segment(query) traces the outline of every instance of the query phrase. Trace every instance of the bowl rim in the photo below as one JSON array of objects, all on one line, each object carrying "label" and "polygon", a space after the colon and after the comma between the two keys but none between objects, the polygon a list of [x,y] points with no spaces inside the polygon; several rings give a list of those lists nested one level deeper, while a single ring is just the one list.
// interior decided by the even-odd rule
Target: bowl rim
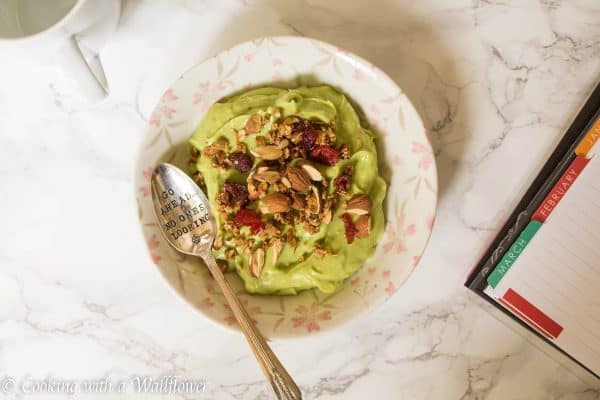
[{"label": "bowl rim", "polygon": [[[305,36],[283,35],[263,36],[240,42],[217,52],[195,63],[185,70],[169,84],[165,91],[172,87],[175,82],[182,79],[193,70],[203,64],[235,49],[249,45],[256,41],[267,40],[309,41],[338,52],[342,51],[344,56],[354,60],[359,64],[369,67],[385,85],[397,89],[399,93],[404,93],[398,84],[385,72],[379,67],[362,57],[346,49],[321,40]],[[267,335],[265,339],[282,341],[303,339],[330,334],[335,330],[361,321],[370,313],[376,310],[397,295],[401,286],[405,284],[421,261],[421,257],[429,246],[433,230],[430,228],[419,252],[419,260],[411,266],[405,277],[398,285],[398,289],[394,294],[375,303],[368,307],[358,310],[352,317],[345,319],[334,325],[327,325],[320,330],[308,333],[301,331],[293,335]],[[158,266],[153,263],[153,270],[158,274],[163,282],[179,300],[189,307],[203,320],[230,333],[244,335],[237,323],[229,325],[220,320],[211,318],[196,307],[173,286],[163,274]],[[411,100],[405,95],[406,102],[413,110],[416,118],[423,130],[423,135],[427,146],[432,155],[433,165],[431,173],[432,184],[435,189],[432,204],[433,227],[437,218],[438,206],[438,177],[437,162],[429,134],[419,113]],[[146,121],[143,134],[136,151],[134,170],[139,166],[144,147],[144,139],[150,124]],[[134,178],[133,187],[134,201],[138,207],[136,184],[138,180]],[[143,226],[137,220],[143,239],[145,236]],[[154,106],[153,111],[159,106],[160,97]],[[146,250],[146,257],[150,261],[150,254]],[[231,94],[231,93],[223,96],[216,101]],[[361,267],[362,269],[368,260]]]}]

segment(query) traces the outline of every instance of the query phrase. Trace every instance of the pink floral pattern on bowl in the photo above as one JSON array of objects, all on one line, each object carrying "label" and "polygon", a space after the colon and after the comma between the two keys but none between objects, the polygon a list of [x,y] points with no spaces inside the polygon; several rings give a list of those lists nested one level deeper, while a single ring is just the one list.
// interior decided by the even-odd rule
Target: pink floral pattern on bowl
[{"label": "pink floral pattern on bowl", "polygon": [[313,290],[294,296],[256,296],[245,293],[240,279],[234,274],[228,274],[228,278],[262,332],[268,337],[293,337],[307,335],[333,328],[366,312],[395,294],[415,267],[429,239],[435,213],[437,197],[437,177],[433,152],[421,120],[411,103],[393,81],[375,66],[347,51],[316,40],[299,37],[273,37],[259,39],[237,45],[197,65],[188,71],[165,92],[152,114],[137,158],[135,184],[140,223],[148,248],[150,258],[172,288],[198,312],[225,327],[236,327],[230,310],[207,270],[198,259],[183,256],[171,249],[161,235],[154,218],[149,189],[149,175],[158,161],[168,161],[185,168],[187,161],[187,141],[211,105],[220,98],[253,87],[268,85],[293,87],[301,85],[329,84],[346,93],[361,109],[367,121],[380,138],[380,169],[390,185],[385,205],[387,227],[374,255],[346,284],[343,289],[332,295]]}]

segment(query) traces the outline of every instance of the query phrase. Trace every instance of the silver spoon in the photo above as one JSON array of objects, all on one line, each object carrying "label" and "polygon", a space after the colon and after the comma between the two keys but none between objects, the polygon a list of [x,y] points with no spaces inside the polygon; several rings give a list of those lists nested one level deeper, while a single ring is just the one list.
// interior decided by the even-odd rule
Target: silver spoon
[{"label": "silver spoon", "polygon": [[277,396],[281,400],[301,400],[302,396],[300,390],[272,351],[264,338],[254,324],[227,281],[212,255],[211,250],[216,232],[214,218],[211,212],[209,202],[205,195],[195,182],[184,172],[171,164],[161,163],[155,169],[151,178],[152,198],[156,215],[162,232],[167,240],[174,248],[182,253],[202,258],[221,289],[259,364]]}]

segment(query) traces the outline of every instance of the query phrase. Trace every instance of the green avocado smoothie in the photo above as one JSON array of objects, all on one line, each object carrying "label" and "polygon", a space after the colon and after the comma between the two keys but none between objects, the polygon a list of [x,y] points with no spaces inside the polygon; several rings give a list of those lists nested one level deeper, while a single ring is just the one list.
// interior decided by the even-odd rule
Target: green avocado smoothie
[{"label": "green avocado smoothie", "polygon": [[211,107],[190,140],[192,159],[191,173],[205,191],[215,213],[218,232],[212,252],[222,266],[238,273],[249,293],[292,295],[314,287],[326,293],[335,292],[371,256],[384,229],[382,205],[386,192],[386,184],[379,174],[374,134],[360,125],[359,117],[345,96],[328,86],[288,89],[268,87],[251,90],[223,99]]}]

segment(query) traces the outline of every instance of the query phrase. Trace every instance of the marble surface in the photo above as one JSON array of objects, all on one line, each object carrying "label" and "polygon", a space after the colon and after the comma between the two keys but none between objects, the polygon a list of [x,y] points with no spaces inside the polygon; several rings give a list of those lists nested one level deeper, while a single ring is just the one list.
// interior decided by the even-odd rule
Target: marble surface
[{"label": "marble surface", "polygon": [[[291,34],[311,36],[345,47],[377,64],[396,80],[415,104],[432,136],[440,175],[439,211],[431,242],[415,273],[390,301],[366,317],[335,331],[306,339],[273,342],[273,346],[301,386],[307,399],[563,399],[600,399],[599,387],[584,383],[485,311],[462,286],[467,272],[494,235],[600,75],[600,5],[597,1],[523,0],[350,1],[205,0],[125,1],[120,25],[101,55],[112,92],[106,101],[97,105],[84,100],[75,81],[60,68],[53,51],[0,48],[0,243],[0,376],[79,379],[135,375],[169,375],[206,380],[206,393],[163,396],[167,398],[266,399],[272,396],[242,338],[208,323],[172,295],[150,262],[137,225],[132,183],[134,157],[150,112],[164,88],[191,65],[237,42],[264,35]],[[100,398],[147,398],[132,393],[107,395]]]}]

